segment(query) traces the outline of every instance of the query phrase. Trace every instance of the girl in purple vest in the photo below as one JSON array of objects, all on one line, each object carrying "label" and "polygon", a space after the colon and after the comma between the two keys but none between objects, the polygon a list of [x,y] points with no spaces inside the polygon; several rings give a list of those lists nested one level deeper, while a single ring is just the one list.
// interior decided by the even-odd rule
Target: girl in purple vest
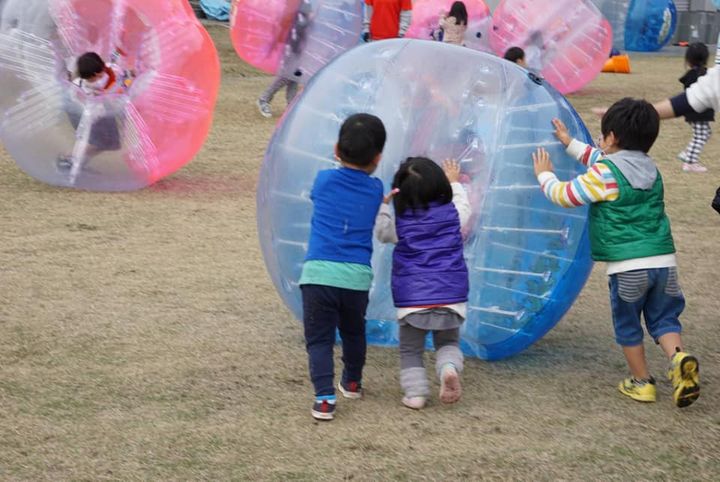
[{"label": "girl in purple vest", "polygon": [[[400,328],[401,384],[404,393],[403,404],[409,408],[420,409],[424,407],[430,391],[423,360],[426,334],[432,332],[436,355],[436,372],[441,384],[440,400],[445,403],[455,403],[461,396],[460,374],[463,368],[463,356],[459,346],[459,331],[466,315],[469,285],[468,272],[463,255],[463,241],[461,230],[470,217],[471,210],[465,190],[459,182],[460,170],[457,161],[445,161],[444,170],[429,158],[415,157],[406,160],[394,177],[391,193],[385,198],[376,220],[375,235],[380,242],[396,244],[393,256],[392,279],[392,291]],[[388,205],[392,199],[395,210],[395,218]]]}]

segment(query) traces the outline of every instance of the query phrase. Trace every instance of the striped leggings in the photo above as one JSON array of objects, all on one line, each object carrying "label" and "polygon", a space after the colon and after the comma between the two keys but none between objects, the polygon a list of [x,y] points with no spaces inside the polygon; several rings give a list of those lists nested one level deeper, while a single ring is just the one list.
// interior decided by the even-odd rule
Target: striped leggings
[{"label": "striped leggings", "polygon": [[693,136],[690,142],[680,157],[687,163],[698,163],[700,155],[705,145],[709,139],[712,133],[711,127],[709,122],[688,122],[693,130]]}]

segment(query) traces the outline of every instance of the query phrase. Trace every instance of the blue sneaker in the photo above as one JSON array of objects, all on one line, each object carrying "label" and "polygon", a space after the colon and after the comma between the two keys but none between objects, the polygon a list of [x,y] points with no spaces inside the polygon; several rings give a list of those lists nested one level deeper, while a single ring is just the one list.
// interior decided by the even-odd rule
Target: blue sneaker
[{"label": "blue sneaker", "polygon": [[331,421],[334,417],[335,409],[336,405],[334,397],[333,399],[316,399],[313,405],[311,412],[312,416],[317,420],[326,421]]},{"label": "blue sneaker", "polygon": [[362,387],[360,382],[342,382],[342,381],[338,383],[338,388],[345,398],[350,399],[358,399],[362,398],[363,394]]}]

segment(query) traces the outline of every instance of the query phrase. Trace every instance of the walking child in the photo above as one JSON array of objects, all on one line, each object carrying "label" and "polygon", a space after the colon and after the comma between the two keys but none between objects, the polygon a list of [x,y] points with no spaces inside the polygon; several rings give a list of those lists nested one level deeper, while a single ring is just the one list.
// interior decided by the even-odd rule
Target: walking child
[{"label": "walking child", "polygon": [[381,181],[371,175],[377,167],[386,141],[386,131],[380,119],[368,114],[355,114],[347,119],[341,127],[335,155],[341,163],[341,168],[319,171],[311,192],[313,211],[308,249],[299,283],[302,291],[304,333],[309,360],[309,372],[316,393],[311,413],[317,420],[333,420],[336,404],[333,353],[337,328],[341,337],[344,368],[338,388],[345,398],[357,399],[362,397],[362,375],[366,354],[365,316],[373,274],[371,266],[373,228],[376,216],[383,199],[383,186]]},{"label": "walking child", "polygon": [[[700,163],[700,156],[704,146],[712,134],[710,123],[714,121],[714,110],[710,109],[700,113],[690,112],[685,115],[686,122],[690,125],[693,131],[693,137],[684,151],[677,155],[683,163],[683,171],[703,173],[708,169]],[[679,80],[686,89],[698,81],[698,79],[707,73],[707,64],[709,56],[709,51],[706,45],[702,43],[693,43],[686,49],[685,61],[689,69]]]},{"label": "walking child", "polygon": [[647,101],[625,98],[612,105],[602,117],[600,150],[571,138],[565,125],[557,119],[553,121],[556,136],[567,148],[567,152],[588,168],[588,172],[569,182],[560,182],[554,173],[549,154],[541,147],[533,156],[535,172],[547,198],[564,208],[590,204],[590,235],[593,260],[606,262],[609,279],[610,298],[616,342],[622,347],[631,375],[619,384],[620,392],[637,401],[653,403],[656,399],[656,382],[648,370],[643,343],[642,313],[649,333],[670,360],[669,378],[673,386],[673,400],[678,407],[687,407],[699,397],[699,364],[697,358],[685,352],[681,337],[682,327],[679,318],[685,306],[685,300],[679,284],[675,248],[668,217],[665,212],[663,180],[653,159],[647,154],[659,134],[659,115]]},{"label": "walking child", "polygon": [[[446,161],[443,169],[430,159],[416,157],[405,160],[393,179],[393,191],[385,198],[376,222],[375,235],[380,242],[396,244],[393,255],[392,276],[392,292],[400,329],[401,385],[404,395],[402,403],[411,409],[423,409],[430,392],[424,366],[425,337],[431,331],[436,352],[435,371],[441,383],[439,398],[443,403],[453,403],[459,400],[461,393],[460,375],[463,369],[463,356],[459,346],[460,327],[466,317],[469,286],[468,272],[463,253],[463,241],[461,230],[470,217],[471,211],[467,196],[459,181],[460,169],[457,161]],[[395,217],[391,212],[389,204],[392,199],[395,210]]]},{"label": "walking child", "polygon": [[267,118],[272,117],[272,110],[271,103],[276,94],[285,87],[286,90],[286,104],[290,105],[298,93],[300,86],[299,82],[301,73],[287,68],[287,65],[292,59],[300,54],[304,43],[312,12],[312,3],[308,0],[302,0],[296,14],[294,23],[290,31],[282,66],[281,71],[273,80],[273,81],[257,100],[257,106],[261,115]]},{"label": "walking child", "polygon": [[465,4],[461,1],[455,1],[452,5],[449,12],[441,16],[439,22],[439,26],[442,31],[442,38],[443,42],[463,46],[468,24],[468,13]]}]

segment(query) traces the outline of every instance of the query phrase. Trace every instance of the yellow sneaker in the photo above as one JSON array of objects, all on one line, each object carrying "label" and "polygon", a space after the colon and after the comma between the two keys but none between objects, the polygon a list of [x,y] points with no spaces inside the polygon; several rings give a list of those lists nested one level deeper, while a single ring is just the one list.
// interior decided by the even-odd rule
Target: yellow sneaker
[{"label": "yellow sneaker", "polygon": [[638,381],[631,377],[624,380],[619,384],[619,391],[625,395],[637,401],[644,402],[656,402],[656,388],[655,379],[651,377],[648,381]]},{"label": "yellow sneaker", "polygon": [[671,365],[668,376],[673,386],[673,399],[676,405],[681,408],[689,406],[698,399],[700,390],[699,379],[699,362],[695,357],[687,353],[678,351],[671,359]]}]

